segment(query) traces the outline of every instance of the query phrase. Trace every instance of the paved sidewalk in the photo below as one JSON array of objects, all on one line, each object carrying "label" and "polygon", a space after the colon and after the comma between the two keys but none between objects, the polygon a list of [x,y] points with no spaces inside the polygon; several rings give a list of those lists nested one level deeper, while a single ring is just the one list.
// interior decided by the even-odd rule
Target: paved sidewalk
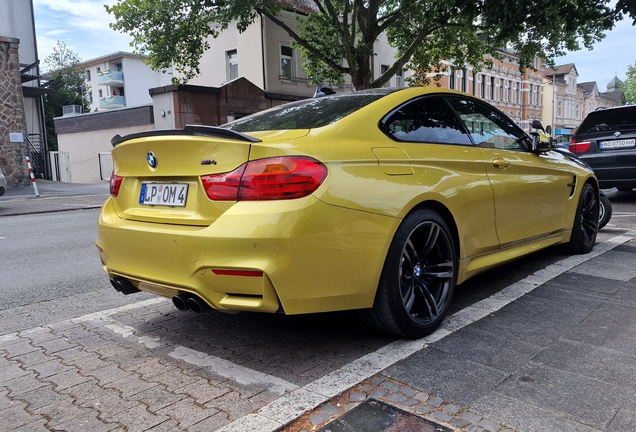
[{"label": "paved sidewalk", "polygon": [[85,184],[62,183],[38,179],[37,184],[40,196],[36,198],[33,186],[10,188],[0,199],[0,217],[73,210],[99,208],[109,196],[109,183]]}]

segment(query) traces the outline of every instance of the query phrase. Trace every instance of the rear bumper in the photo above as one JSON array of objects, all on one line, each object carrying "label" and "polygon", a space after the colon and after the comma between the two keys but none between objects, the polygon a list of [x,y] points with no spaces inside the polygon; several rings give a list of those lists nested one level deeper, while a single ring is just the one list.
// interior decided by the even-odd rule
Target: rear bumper
[{"label": "rear bumper", "polygon": [[[399,223],[398,219],[329,205],[311,196],[297,200],[262,202],[238,202],[210,226],[199,227],[132,221],[117,216],[111,199],[105,203],[99,216],[97,244],[104,269],[111,278],[120,276],[128,279],[139,289],[167,297],[183,293],[196,294],[216,309],[272,312],[280,310],[292,314],[363,308],[372,306],[381,270],[389,244]],[[248,276],[216,275],[215,270],[235,270],[253,272]],[[261,276],[254,276],[254,272],[262,272]]]}]

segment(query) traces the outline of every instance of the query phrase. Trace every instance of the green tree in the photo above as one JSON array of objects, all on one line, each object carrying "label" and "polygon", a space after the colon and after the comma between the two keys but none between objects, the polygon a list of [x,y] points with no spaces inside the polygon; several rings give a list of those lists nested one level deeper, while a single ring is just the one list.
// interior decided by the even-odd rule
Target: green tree
[{"label": "green tree", "polygon": [[[518,52],[521,69],[531,66],[534,56],[545,58],[551,65],[554,58],[583,46],[590,48],[631,9],[633,0],[621,0],[616,9],[609,6],[609,0],[297,0],[118,0],[117,4],[105,7],[116,19],[111,28],[132,35],[135,52],[149,55],[148,62],[153,69],[165,70],[172,65],[183,77],[174,83],[183,83],[200,73],[199,64],[202,53],[210,47],[206,40],[208,36],[216,37],[234,21],[242,32],[260,15],[268,18],[287,32],[308,61],[304,65],[312,82],[327,80],[341,81],[348,74],[357,89],[381,87],[399,70],[405,67],[416,71],[415,82],[428,82],[428,73],[445,70],[441,61],[451,59],[456,65],[471,64],[479,68],[488,63],[484,58],[485,53],[498,57],[497,48],[508,44]],[[373,44],[381,32],[386,32],[390,44],[398,50],[395,61],[385,74],[374,80],[370,57],[374,55]],[[300,4],[308,14],[297,14],[298,26],[293,29],[278,17],[284,6],[299,9]]]},{"label": "green tree", "polygon": [[50,150],[57,150],[57,139],[53,118],[63,116],[63,106],[70,105],[81,105],[85,113],[91,109],[87,96],[89,88],[85,80],[85,72],[79,65],[81,60],[78,54],[67,47],[65,43],[58,41],[51,54],[44,59],[43,66],[44,74],[49,80],[47,84],[48,91],[44,100],[45,126]]},{"label": "green tree", "polygon": [[627,102],[636,103],[636,63],[633,65],[628,65],[626,76],[627,75],[626,79],[621,85],[621,89],[625,96]]}]

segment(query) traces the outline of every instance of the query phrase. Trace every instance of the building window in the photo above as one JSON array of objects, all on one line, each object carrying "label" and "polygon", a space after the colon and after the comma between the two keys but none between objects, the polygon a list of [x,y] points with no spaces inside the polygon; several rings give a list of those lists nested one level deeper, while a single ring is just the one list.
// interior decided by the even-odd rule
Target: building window
[{"label": "building window", "polygon": [[558,103],[558,116],[561,117],[562,115],[562,103],[560,100]]},{"label": "building window", "polygon": [[462,70],[461,90],[461,91],[466,92],[467,92],[467,70],[465,69]]},{"label": "building window", "polygon": [[121,72],[122,70],[122,65],[123,64],[120,63],[116,64],[116,68],[118,72]]},{"label": "building window", "polygon": [[499,80],[500,82],[499,99],[500,101],[504,101],[504,80],[500,78]]},{"label": "building window", "polygon": [[533,98],[534,86],[533,84],[529,84],[529,89],[528,104],[531,105],[533,104]]},{"label": "building window", "polygon": [[540,89],[539,85],[536,86],[535,99],[535,103],[536,105],[540,105]]},{"label": "building window", "polygon": [[91,90],[88,94],[90,103],[92,104],[93,102],[93,94]]},{"label": "building window", "polygon": [[96,68],[97,73],[98,75],[101,71],[101,68],[99,67]]},{"label": "building window", "polygon": [[[389,66],[387,65],[382,64],[380,67],[380,71],[381,75],[382,76],[388,72]],[[382,86],[385,87],[389,88],[391,84],[390,79]]]},{"label": "building window", "polygon": [[521,97],[520,92],[520,88],[521,84],[519,82],[515,82],[515,93],[516,103],[519,104],[520,102]]},{"label": "building window", "polygon": [[580,108],[578,104],[576,106],[576,118],[577,120],[580,119],[580,111],[579,107]]},{"label": "building window", "polygon": [[226,76],[228,81],[238,78],[239,74],[238,73],[238,57],[237,50],[231,50],[226,52]]},{"label": "building window", "polygon": [[477,92],[476,85],[477,87],[477,77],[473,72],[472,81],[472,95],[475,96],[476,96]]},{"label": "building window", "polygon": [[449,77],[449,89],[455,89],[456,87],[456,74],[454,69],[452,68],[450,68]]},{"label": "building window", "polygon": [[507,101],[509,102],[513,102],[512,91],[512,86],[513,84],[511,80],[508,80],[507,82],[508,88],[508,92]]},{"label": "building window", "polygon": [[293,72],[293,51],[291,47],[284,45],[280,45],[280,66],[281,64],[280,73],[281,77],[285,79],[291,80],[294,75]]},{"label": "building window", "polygon": [[396,83],[396,87],[399,88],[403,88],[404,86],[404,79],[403,75],[404,73],[403,69],[401,69],[397,71],[395,77]]},{"label": "building window", "polygon": [[490,77],[490,99],[493,100],[495,99],[495,77],[493,76],[494,77]]},{"label": "building window", "polygon": [[98,92],[99,98],[102,98],[103,97],[103,93],[102,89],[99,89]]},{"label": "building window", "polygon": [[481,77],[481,97],[482,99],[486,99],[486,75],[482,74]]},{"label": "building window", "polygon": [[90,70],[87,69],[85,72],[86,72],[86,81],[90,82],[91,80],[91,74]]}]

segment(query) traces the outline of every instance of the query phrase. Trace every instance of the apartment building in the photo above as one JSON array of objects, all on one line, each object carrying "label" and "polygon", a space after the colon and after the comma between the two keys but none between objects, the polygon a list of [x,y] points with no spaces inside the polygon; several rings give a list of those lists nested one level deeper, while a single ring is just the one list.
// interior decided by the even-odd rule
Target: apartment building
[{"label": "apartment building", "polygon": [[519,59],[513,51],[501,48],[499,51],[502,59],[489,58],[492,62],[492,67],[477,71],[470,65],[457,65],[450,61],[445,62],[447,69],[437,83],[442,87],[458,90],[471,94],[490,103],[505,113],[528,133],[533,120],[540,120],[545,123],[542,118],[543,94],[543,77],[540,71],[541,65],[540,59],[535,59],[533,66],[535,70],[529,68],[525,70],[523,74],[519,71]]},{"label": "apartment building", "polygon": [[624,104],[625,100],[624,95],[620,89],[621,81],[615,77],[607,86],[607,92],[600,92],[596,81],[581,83],[577,85],[583,92],[583,120],[587,115],[587,114],[597,109],[618,106]]},{"label": "apartment building", "polygon": [[14,133],[11,140],[9,134],[0,135],[0,158],[3,162],[2,168],[11,187],[28,181],[28,174],[25,167],[24,159],[27,155],[31,157],[36,176],[45,175],[46,169],[45,160],[46,142],[42,104],[42,99],[46,90],[41,87],[39,63],[32,0],[0,0],[0,35],[2,46],[0,50],[0,76],[2,84],[0,88],[0,128]]},{"label": "apartment building", "polygon": [[554,136],[558,142],[569,142],[575,130],[580,124],[584,117],[584,90],[577,85],[578,73],[574,64],[570,63],[545,69],[544,80],[544,92],[546,97],[546,101],[543,112],[546,124],[551,124],[553,129]]},{"label": "apartment building", "polygon": [[117,52],[96,58],[80,63],[80,67],[85,70],[85,78],[89,88],[88,98],[91,112],[144,105],[152,103],[152,99],[149,93],[150,88],[169,85],[172,77],[170,71],[163,73],[154,71],[144,63],[144,57],[125,52]]},{"label": "apartment building", "polygon": [[[310,83],[299,50],[292,47],[292,40],[287,32],[266,17],[259,15],[251,25],[241,34],[235,25],[231,25],[216,38],[208,38],[209,48],[203,55],[200,65],[201,74],[188,82],[189,85],[212,87],[219,87],[240,77],[245,78],[262,90],[270,94],[312,97],[317,86]],[[375,42],[373,62],[374,78],[378,77],[392,65],[397,51],[388,44],[386,35],[382,34]],[[311,4],[303,4],[296,2],[293,6],[297,12],[286,10],[281,11],[279,18],[293,29],[297,28],[296,15],[311,12]],[[410,75],[410,71],[400,71],[387,83],[387,87],[405,87],[405,79]],[[353,90],[350,77],[346,76],[344,84],[322,83],[338,93]]]}]

